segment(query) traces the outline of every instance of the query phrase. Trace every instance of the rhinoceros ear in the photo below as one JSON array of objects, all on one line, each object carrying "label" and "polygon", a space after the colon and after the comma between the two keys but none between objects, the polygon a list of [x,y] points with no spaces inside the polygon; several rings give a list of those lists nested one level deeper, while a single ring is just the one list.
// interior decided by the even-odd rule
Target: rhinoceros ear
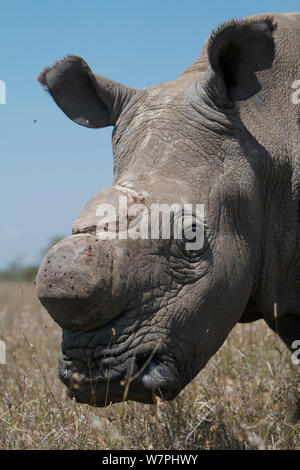
[{"label": "rhinoceros ear", "polygon": [[244,100],[252,96],[260,90],[261,86],[256,76],[255,72],[271,67],[274,59],[274,43],[272,33],[276,28],[271,17],[268,16],[264,18],[254,19],[248,19],[226,23],[220,26],[210,37],[208,43],[208,56],[212,69],[219,79],[218,85],[223,84],[226,88],[225,92],[231,101]]},{"label": "rhinoceros ear", "polygon": [[99,128],[114,125],[123,109],[132,96],[136,93],[136,90],[122,85],[99,75],[94,74],[84,60],[76,56],[68,56],[50,67],[45,68],[38,77],[39,82],[48,90],[57,104],[70,119],[81,125],[92,128]]}]

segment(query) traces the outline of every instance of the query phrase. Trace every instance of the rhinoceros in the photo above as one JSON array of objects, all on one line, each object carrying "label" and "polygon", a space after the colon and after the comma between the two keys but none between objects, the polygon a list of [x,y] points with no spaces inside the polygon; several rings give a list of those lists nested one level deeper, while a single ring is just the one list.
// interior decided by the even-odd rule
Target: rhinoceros
[{"label": "rhinoceros", "polygon": [[[94,73],[82,58],[69,55],[41,72],[39,80],[65,114],[76,123],[91,128],[113,126],[114,182],[91,199],[81,211],[72,228],[72,234],[53,246],[42,261],[36,280],[37,294],[42,304],[62,329],[62,349],[59,359],[59,376],[75,401],[101,406],[124,400],[154,403],[156,399],[171,400],[194,378],[221,346],[237,322],[251,322],[262,319],[275,331],[292,351],[294,342],[300,339],[300,64],[300,13],[275,14],[270,13],[229,21],[218,27],[204,44],[200,57],[174,80],[138,90],[126,86]],[[138,229],[152,207],[190,206],[186,224],[195,237],[195,226],[202,226],[203,241],[192,249],[187,247],[187,240],[194,240],[184,232],[180,239],[170,229],[168,237],[129,236],[131,231],[138,235]],[[127,217],[127,238],[121,230],[120,200],[137,210]],[[105,218],[99,207],[111,207],[117,210]],[[198,206],[204,207],[201,219],[195,213]],[[170,224],[177,213],[170,211]]]}]

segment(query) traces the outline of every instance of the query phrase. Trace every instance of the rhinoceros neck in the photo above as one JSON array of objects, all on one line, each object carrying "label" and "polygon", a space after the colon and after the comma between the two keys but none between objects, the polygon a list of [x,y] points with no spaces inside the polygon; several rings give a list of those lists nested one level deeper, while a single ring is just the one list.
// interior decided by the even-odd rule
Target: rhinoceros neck
[{"label": "rhinoceros neck", "polygon": [[263,191],[263,208],[261,260],[255,299],[260,309],[268,318],[273,318],[275,302],[277,306],[277,313],[279,317],[287,313],[299,315],[300,309],[299,295],[300,281],[300,152],[299,110],[300,104],[293,97],[295,90],[295,80],[300,80],[300,55],[296,50],[300,42],[300,14],[293,13],[284,15],[273,15],[279,26],[274,33],[274,38],[276,53],[272,68],[256,72],[262,90],[247,100],[238,102],[237,107],[241,120],[251,139],[257,143],[258,155],[255,159]]}]

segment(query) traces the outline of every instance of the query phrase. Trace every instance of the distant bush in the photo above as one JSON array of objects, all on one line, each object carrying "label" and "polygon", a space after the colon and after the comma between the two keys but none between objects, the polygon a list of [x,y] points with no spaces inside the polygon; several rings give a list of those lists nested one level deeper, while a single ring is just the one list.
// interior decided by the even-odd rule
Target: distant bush
[{"label": "distant bush", "polygon": [[[0,281],[22,281],[33,282],[36,276],[40,264],[24,266],[18,259],[15,261],[11,262],[7,269],[0,272]],[[48,250],[62,239],[64,237],[56,236],[51,238],[48,244],[41,252],[41,256],[44,257]]]},{"label": "distant bush", "polygon": [[34,265],[30,266],[25,266],[13,267],[13,269],[10,265],[7,270],[0,272],[0,281],[27,281],[29,282],[34,281],[35,278],[38,270],[38,266]]}]

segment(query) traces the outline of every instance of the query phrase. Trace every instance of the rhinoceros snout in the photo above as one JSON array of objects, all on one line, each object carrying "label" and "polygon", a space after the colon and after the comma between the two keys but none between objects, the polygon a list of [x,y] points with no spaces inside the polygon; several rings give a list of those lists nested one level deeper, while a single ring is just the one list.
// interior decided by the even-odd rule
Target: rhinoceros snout
[{"label": "rhinoceros snout", "polygon": [[36,280],[37,294],[41,302],[58,324],[63,328],[72,330],[77,329],[90,329],[98,327],[111,320],[114,314],[108,306],[111,283],[111,271],[110,267],[111,257],[101,242],[91,234],[78,234],[65,238],[52,248],[45,257],[39,269]]}]

